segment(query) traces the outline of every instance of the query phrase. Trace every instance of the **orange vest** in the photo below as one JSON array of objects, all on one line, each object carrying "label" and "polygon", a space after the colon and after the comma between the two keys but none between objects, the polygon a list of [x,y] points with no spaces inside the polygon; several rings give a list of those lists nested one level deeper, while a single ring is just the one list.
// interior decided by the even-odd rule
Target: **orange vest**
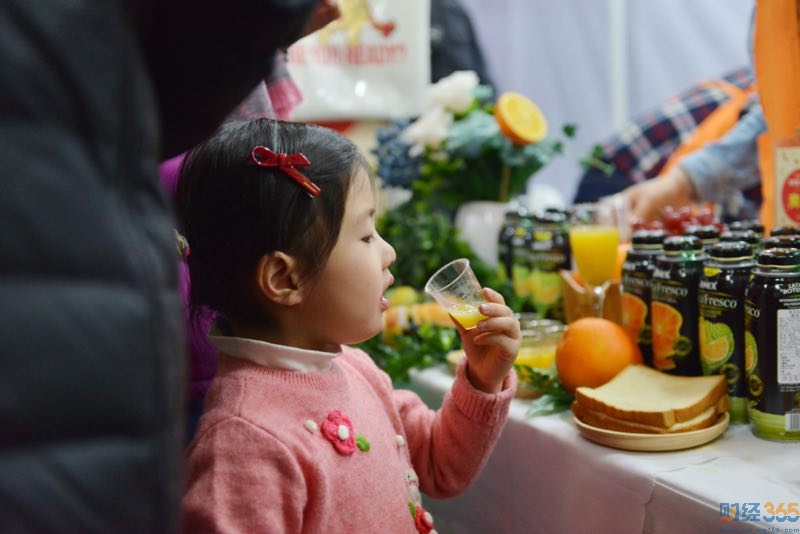
[{"label": "orange vest", "polygon": [[776,143],[797,137],[797,129],[800,125],[800,38],[797,0],[757,0],[755,18],[754,51],[754,71],[759,97],[764,113],[767,130],[758,140],[763,203],[761,210],[761,220],[767,230],[771,229],[775,220],[774,152]]},{"label": "orange vest", "polygon": [[659,174],[664,175],[685,156],[722,137],[738,122],[740,114],[747,104],[749,95],[755,90],[755,84],[751,85],[746,88],[740,88],[735,85],[721,79],[707,81],[703,85],[709,87],[716,87],[728,94],[729,99],[720,105],[703,120],[698,125],[694,132],[675,150],[666,162]]}]

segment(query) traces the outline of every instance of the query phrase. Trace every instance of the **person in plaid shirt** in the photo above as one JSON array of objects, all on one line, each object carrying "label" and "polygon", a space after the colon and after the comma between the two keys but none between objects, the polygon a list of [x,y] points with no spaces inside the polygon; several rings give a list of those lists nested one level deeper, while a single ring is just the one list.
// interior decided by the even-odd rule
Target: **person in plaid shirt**
[{"label": "person in plaid shirt", "polygon": [[[731,89],[743,91],[752,86],[754,79],[750,67],[741,67],[726,74],[719,79],[702,82],[681,93],[669,98],[659,107],[633,119],[621,127],[608,139],[601,144],[594,155],[595,163],[582,176],[573,202],[591,202],[605,196],[611,195],[660,175],[668,161],[695,132],[698,126],[716,110],[731,98]],[[757,98],[751,93],[742,109],[741,118],[749,115],[757,106]],[[747,188],[755,184],[742,184]]]}]

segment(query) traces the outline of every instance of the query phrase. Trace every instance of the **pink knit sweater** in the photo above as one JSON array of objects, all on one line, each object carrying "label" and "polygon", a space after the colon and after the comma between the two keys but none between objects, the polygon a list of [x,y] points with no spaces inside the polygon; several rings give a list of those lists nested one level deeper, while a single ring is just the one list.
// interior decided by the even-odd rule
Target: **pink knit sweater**
[{"label": "pink knit sweater", "polygon": [[243,360],[221,356],[218,371],[208,395],[206,409],[195,438],[188,450],[187,489],[183,503],[183,532],[269,533],[374,532],[398,533],[431,532],[431,519],[421,506],[420,491],[437,498],[452,496],[464,491],[483,468],[505,422],[516,385],[513,371],[507,376],[502,393],[493,395],[474,390],[465,377],[464,363],[459,369],[453,386],[439,411],[431,411],[412,391],[394,390],[389,379],[364,352],[345,347],[328,372],[303,373],[265,368]]}]

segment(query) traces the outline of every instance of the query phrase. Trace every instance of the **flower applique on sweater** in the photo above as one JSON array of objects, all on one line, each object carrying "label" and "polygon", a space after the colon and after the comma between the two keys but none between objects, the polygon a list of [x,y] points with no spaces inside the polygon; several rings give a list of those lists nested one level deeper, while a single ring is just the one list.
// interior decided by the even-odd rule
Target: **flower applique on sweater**
[{"label": "flower applique on sweater", "polygon": [[[311,434],[315,434],[319,431],[323,437],[331,443],[337,453],[346,456],[354,454],[357,449],[366,452],[371,448],[367,438],[361,435],[356,435],[350,418],[339,410],[332,410],[319,425],[311,419],[306,419],[303,423],[304,428]],[[405,480],[409,499],[407,503],[417,532],[421,534],[438,534],[433,527],[433,516],[422,507],[418,476],[412,467],[406,471]],[[405,438],[399,434],[395,436],[395,445],[399,451],[406,446]]]},{"label": "flower applique on sweater", "polygon": [[319,429],[323,437],[327,439],[333,446],[337,453],[347,456],[352,455],[357,449],[363,452],[369,451],[370,447],[369,442],[365,436],[355,434],[352,423],[348,416],[337,410],[332,410],[321,424],[317,425],[313,420],[309,419],[303,423],[305,428],[313,434]]},{"label": "flower applique on sweater", "polygon": [[419,479],[414,469],[410,469],[406,472],[405,479],[409,496],[408,507],[414,521],[415,527],[420,534],[438,534],[433,525],[434,521],[432,515],[424,509],[421,503],[421,493],[419,489]]}]

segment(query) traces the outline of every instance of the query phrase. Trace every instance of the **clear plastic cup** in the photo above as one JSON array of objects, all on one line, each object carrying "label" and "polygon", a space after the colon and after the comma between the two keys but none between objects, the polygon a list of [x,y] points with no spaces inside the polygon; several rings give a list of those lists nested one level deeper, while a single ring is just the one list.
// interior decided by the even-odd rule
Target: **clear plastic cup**
[{"label": "clear plastic cup", "polygon": [[449,263],[442,267],[430,277],[425,286],[425,292],[430,295],[447,310],[447,312],[467,330],[474,328],[478,322],[487,318],[477,310],[481,303],[485,302],[480,285],[466,258],[460,258]]}]

